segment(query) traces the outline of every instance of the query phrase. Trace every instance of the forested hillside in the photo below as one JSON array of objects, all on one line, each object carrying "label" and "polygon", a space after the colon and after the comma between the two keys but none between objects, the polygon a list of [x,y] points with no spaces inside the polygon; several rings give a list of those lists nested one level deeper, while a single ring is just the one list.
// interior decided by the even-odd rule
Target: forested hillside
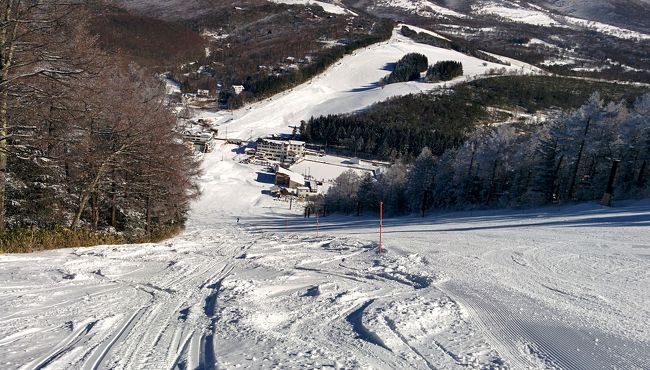
[{"label": "forested hillside", "polygon": [[2,58],[0,155],[0,251],[80,245],[103,241],[146,240],[182,227],[189,202],[198,192],[193,182],[199,166],[175,130],[175,118],[164,105],[164,90],[159,82],[135,66],[125,70],[116,65],[117,57],[100,50],[87,22],[91,15],[83,7],[65,2],[3,2],[0,11],[0,54]]},{"label": "forested hillside", "polygon": [[387,214],[422,213],[429,209],[472,209],[476,208],[530,206],[566,201],[600,200],[607,192],[616,199],[648,196],[650,192],[648,177],[650,157],[650,93],[641,96],[630,105],[624,100],[607,101],[596,92],[578,109],[566,111],[561,115],[540,125],[524,126],[509,124],[475,127],[461,146],[434,153],[425,146],[410,167],[398,163],[376,179],[369,176],[363,178],[351,171],[341,174],[323,202],[328,211],[351,213],[378,211],[379,200],[383,200]]},{"label": "forested hillside", "polygon": [[544,109],[563,109],[576,108],[595,91],[601,91],[604,98],[615,101],[624,100],[630,102],[648,89],[638,87],[554,77],[514,77],[483,78],[447,91],[398,97],[377,104],[362,112],[355,114],[314,117],[301,125],[301,136],[307,141],[328,146],[334,149],[345,150],[355,155],[377,156],[385,159],[414,158],[426,146],[436,155],[440,155],[448,149],[456,147],[462,143],[475,126],[507,118],[502,111],[488,109],[492,107],[517,110],[531,114]]},{"label": "forested hillside", "polygon": [[[117,2],[125,8],[95,4],[91,7],[93,14],[92,28],[99,36],[100,47],[111,53],[119,51],[129,61],[134,61],[159,73],[170,72],[169,76],[181,84],[182,92],[195,93],[199,88],[218,95],[222,105],[232,109],[288,89],[308,80],[348,53],[360,48],[389,38],[394,25],[392,20],[378,18],[361,11],[354,15],[326,13],[319,5],[296,5],[278,4],[264,0],[239,1],[220,1],[171,2],[163,4],[151,2],[129,1]],[[236,94],[230,89],[234,85],[243,85],[245,89],[242,94]]]}]

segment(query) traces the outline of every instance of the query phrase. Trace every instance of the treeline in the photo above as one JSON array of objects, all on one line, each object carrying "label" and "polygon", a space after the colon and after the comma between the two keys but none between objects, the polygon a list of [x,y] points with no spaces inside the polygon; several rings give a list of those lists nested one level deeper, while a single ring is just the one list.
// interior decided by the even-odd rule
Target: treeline
[{"label": "treeline", "polygon": [[650,157],[650,93],[643,95],[630,106],[625,102],[604,102],[596,92],[578,109],[567,112],[558,118],[528,129],[513,125],[483,126],[474,130],[462,146],[435,156],[428,148],[424,148],[410,167],[399,163],[375,179],[369,176],[361,178],[352,171],[341,174],[323,201],[329,212],[358,213],[378,210],[379,201],[383,199],[385,211],[390,214],[422,213],[430,209],[466,209],[495,207],[534,206],[564,201],[600,200],[608,187],[610,176],[614,175],[613,190],[614,199],[650,195],[649,167]]},{"label": "treeline", "polygon": [[[0,87],[0,105],[4,107],[0,113],[0,215],[0,252],[17,251],[37,233],[21,233],[22,228],[38,229],[41,240],[65,240],[65,234],[74,239],[100,232],[114,234],[116,238],[83,237],[81,244],[105,240],[146,240],[183,227],[190,200],[199,192],[193,180],[199,170],[190,150],[175,131],[175,118],[164,106],[164,90],[160,83],[132,65],[127,72],[114,65],[114,59],[100,50],[84,19],[89,15],[79,6],[55,1],[32,3],[19,1],[1,3],[0,16],[4,20],[0,25],[0,53],[3,59]],[[46,238],[47,230],[62,237]],[[62,234],[66,228],[73,229],[73,233]]]},{"label": "treeline", "polygon": [[428,68],[425,79],[430,82],[449,81],[456,77],[463,75],[463,67],[461,62],[451,61],[440,61],[433,65]]},{"label": "treeline", "polygon": [[394,98],[375,105],[360,113],[353,114],[321,116],[302,123],[300,130],[303,140],[339,150],[345,150],[354,155],[362,155],[384,159],[415,158],[424,147],[428,147],[436,156],[463,143],[469,133],[478,125],[495,120],[495,113],[488,107],[498,107],[530,113],[549,108],[566,109],[577,108],[594,91],[601,91],[605,99],[632,101],[646,90],[638,87],[545,76],[510,76],[476,80],[456,87],[451,92],[411,95]]},{"label": "treeline", "polygon": [[509,63],[505,63],[499,59],[492,56],[475,48],[468,42],[461,39],[453,40],[453,41],[444,39],[422,32],[418,32],[409,28],[406,26],[402,26],[401,33],[405,36],[419,43],[426,44],[437,47],[453,50],[488,62],[500,64],[509,65]]},{"label": "treeline", "polygon": [[393,69],[389,75],[382,79],[382,83],[387,84],[411,81],[418,80],[423,72],[427,71],[428,65],[428,59],[425,55],[417,53],[408,53],[399,60],[396,63]]}]

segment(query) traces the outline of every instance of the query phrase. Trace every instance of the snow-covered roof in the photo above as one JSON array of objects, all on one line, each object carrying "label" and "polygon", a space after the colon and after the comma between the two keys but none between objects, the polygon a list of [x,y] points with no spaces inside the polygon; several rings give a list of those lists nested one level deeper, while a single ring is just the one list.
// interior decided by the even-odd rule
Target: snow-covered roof
[{"label": "snow-covered roof", "polygon": [[305,143],[306,142],[294,140],[286,140],[266,139],[262,139],[263,142],[271,143],[281,145],[304,145]]},{"label": "snow-covered roof", "polygon": [[284,168],[280,166],[279,165],[276,171],[276,174],[282,174],[288,176],[292,182],[295,182],[300,184],[304,184],[305,180],[304,176],[290,170]]}]

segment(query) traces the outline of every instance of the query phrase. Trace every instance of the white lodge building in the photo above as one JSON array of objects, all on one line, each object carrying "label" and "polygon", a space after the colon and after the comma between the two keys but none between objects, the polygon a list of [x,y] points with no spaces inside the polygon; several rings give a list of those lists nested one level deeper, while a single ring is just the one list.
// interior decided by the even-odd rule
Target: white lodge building
[{"label": "white lodge building", "polygon": [[269,160],[285,163],[294,163],[304,157],[305,146],[305,142],[292,140],[285,141],[281,140],[262,139],[257,144],[257,156]]}]

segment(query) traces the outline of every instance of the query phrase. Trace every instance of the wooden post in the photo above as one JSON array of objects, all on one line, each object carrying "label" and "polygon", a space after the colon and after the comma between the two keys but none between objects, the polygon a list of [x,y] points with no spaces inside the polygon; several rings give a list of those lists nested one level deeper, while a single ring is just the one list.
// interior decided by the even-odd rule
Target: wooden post
[{"label": "wooden post", "polygon": [[383,223],[383,201],[380,201],[380,214],[379,233],[379,254],[381,257],[382,253],[382,243]]}]

